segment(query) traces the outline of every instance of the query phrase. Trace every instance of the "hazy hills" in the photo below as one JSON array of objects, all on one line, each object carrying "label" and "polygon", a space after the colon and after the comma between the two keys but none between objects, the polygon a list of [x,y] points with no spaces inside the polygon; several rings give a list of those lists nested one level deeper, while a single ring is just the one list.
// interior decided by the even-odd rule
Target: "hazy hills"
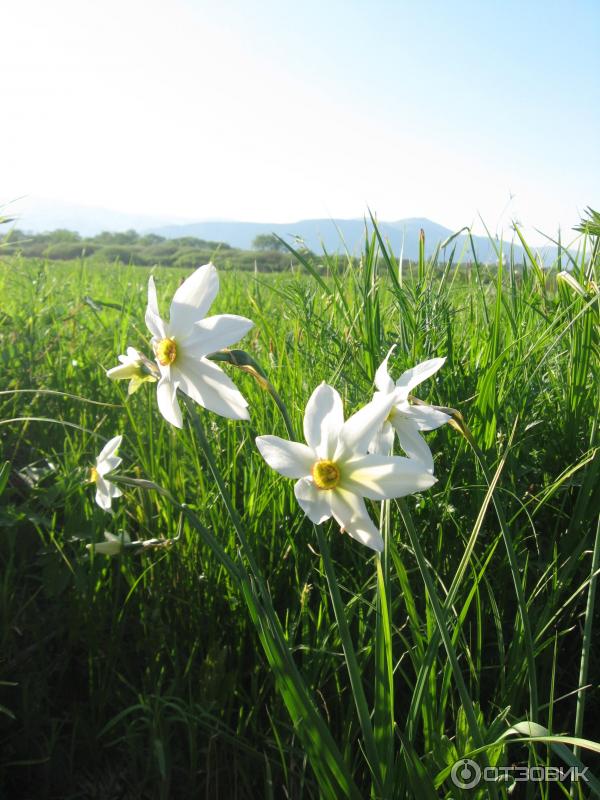
[{"label": "hazy hills", "polygon": [[[224,221],[208,221],[196,223],[153,227],[150,231],[168,238],[191,236],[214,241],[221,241],[240,249],[251,249],[253,240],[258,235],[275,234],[293,246],[298,239],[318,255],[324,247],[329,253],[348,251],[356,256],[362,249],[365,235],[365,219],[312,219],[283,224]],[[385,241],[389,242],[395,255],[399,258],[401,251],[404,259],[418,260],[420,231],[424,230],[426,255],[431,257],[438,245],[446,243],[456,232],[426,218],[416,217],[390,222],[378,221],[378,228]],[[478,260],[483,263],[496,263],[500,246],[500,239],[491,240],[486,236],[472,236],[473,244]],[[473,255],[468,233],[464,232],[456,236],[444,248],[441,255],[442,259],[451,255],[452,249],[456,248],[455,261],[473,261]],[[511,231],[511,239],[502,242],[503,255],[508,258],[512,247],[516,262],[521,263],[525,254],[516,234]],[[549,267],[557,258],[557,248],[551,245],[541,247],[531,246],[532,251],[539,255],[543,264]],[[367,223],[368,230],[373,231],[370,219]]]},{"label": "hazy hills", "polygon": [[[75,231],[84,237],[96,235],[104,231],[124,231],[130,229],[143,233],[155,233],[169,239],[189,237],[225,243],[235,248],[250,250],[256,235],[274,233],[293,245],[299,238],[312,252],[319,253],[324,248],[330,252],[342,252],[346,247],[353,255],[361,251],[365,233],[365,221],[361,219],[310,219],[287,223],[274,223],[215,220],[191,222],[176,218],[157,217],[113,211],[106,209],[81,206],[37,198],[27,198],[4,206],[0,210],[4,214],[16,217],[15,226],[21,230],[37,233],[61,228]],[[378,222],[381,234],[391,245],[395,254],[414,261],[418,256],[420,230],[425,231],[426,255],[431,255],[438,244],[446,241],[455,232],[422,216],[389,222],[385,221]],[[494,246],[487,237],[473,236],[473,242],[479,261],[494,262],[498,259]],[[446,248],[446,255],[450,255],[450,248],[456,247],[457,259],[473,260],[468,235],[462,233]],[[555,247],[543,247],[542,258],[547,265],[556,257]],[[517,261],[522,259],[524,250],[518,245],[514,245]],[[503,244],[505,255],[510,251],[510,241]]]},{"label": "hazy hills", "polygon": [[[352,253],[359,252],[365,235],[365,222],[361,219],[307,219],[288,223],[246,222],[201,222],[183,225],[168,225],[152,228],[152,232],[168,238],[190,236],[222,242],[248,251],[257,235],[275,233],[291,245],[300,239],[312,252],[319,253],[324,247],[328,252],[343,251],[345,247]],[[453,232],[435,222],[421,217],[415,217],[395,222],[380,222],[379,227],[382,236],[390,242],[395,252],[399,253],[404,240],[404,258],[417,258],[419,250],[419,234],[422,228],[425,232],[426,250],[431,253],[437,243],[450,237]],[[489,248],[487,240],[485,250]]]}]

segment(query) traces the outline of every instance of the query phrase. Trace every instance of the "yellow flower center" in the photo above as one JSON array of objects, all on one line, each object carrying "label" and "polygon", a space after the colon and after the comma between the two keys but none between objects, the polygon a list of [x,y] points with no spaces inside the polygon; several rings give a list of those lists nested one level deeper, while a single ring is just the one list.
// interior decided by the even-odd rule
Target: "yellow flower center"
[{"label": "yellow flower center", "polygon": [[312,475],[315,485],[322,490],[330,490],[336,488],[340,480],[340,471],[336,463],[330,460],[319,460],[312,466]]},{"label": "yellow flower center", "polygon": [[163,366],[167,366],[173,364],[177,357],[177,348],[175,340],[172,338],[167,338],[160,341],[155,347],[155,351],[158,362]]},{"label": "yellow flower center", "polygon": [[394,418],[397,414],[397,410],[393,405],[386,419],[386,421],[391,423]]},{"label": "yellow flower center", "polygon": [[89,479],[90,483],[96,483],[99,477],[98,472],[95,466],[94,466],[90,468],[90,477]]}]

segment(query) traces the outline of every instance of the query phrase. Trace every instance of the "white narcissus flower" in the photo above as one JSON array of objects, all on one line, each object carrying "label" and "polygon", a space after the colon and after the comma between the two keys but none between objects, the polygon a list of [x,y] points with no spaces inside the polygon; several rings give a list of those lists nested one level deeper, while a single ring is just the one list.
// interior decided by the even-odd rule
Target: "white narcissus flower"
[{"label": "white narcissus flower", "polygon": [[150,362],[133,347],[128,347],[125,355],[119,355],[118,359],[121,363],[117,366],[110,369],[106,372],[108,378],[112,380],[129,380],[128,391],[129,395],[133,394],[144,382],[150,382],[157,381],[155,377],[146,370]]},{"label": "white narcissus flower", "polygon": [[421,461],[429,472],[433,472],[433,458],[429,447],[419,432],[433,430],[449,421],[450,416],[426,404],[412,405],[408,399],[412,389],[438,371],[445,362],[446,358],[435,358],[421,363],[403,373],[395,383],[388,373],[388,360],[394,349],[392,347],[375,374],[375,385],[377,390],[374,395],[374,399],[382,397],[393,398],[389,414],[369,445],[369,452],[388,454],[392,452],[395,432],[404,451],[411,458]]},{"label": "white narcissus flower", "polygon": [[110,556],[117,555],[122,552],[127,544],[131,541],[129,536],[126,532],[122,535],[116,535],[107,531],[103,533],[106,541],[97,543],[91,543],[86,545],[86,549],[87,549],[97,554],[101,554]]},{"label": "white narcissus flower", "polygon": [[161,375],[157,388],[157,399],[160,412],[166,420],[177,427],[182,428],[182,417],[176,394],[177,388],[202,406],[222,416],[233,419],[249,419],[246,401],[229,377],[213,362],[205,357],[235,343],[247,333],[254,324],[251,320],[235,315],[225,314],[204,318],[218,292],[219,280],[215,266],[210,263],[199,268],[176,290],[170,308],[170,318],[167,323],[160,317],[154,281],[150,276],[148,288],[148,303],[145,319],[152,336],[152,344]]},{"label": "white narcissus flower", "polygon": [[333,516],[343,530],[359,542],[377,551],[383,550],[383,540],[380,532],[369,516],[363,499],[379,500],[400,497],[429,488],[437,480],[419,462],[402,457],[367,454],[368,444],[391,410],[392,397],[381,397],[368,404],[345,421],[341,397],[333,387],[323,383],[313,393],[306,407],[304,418],[304,434],[307,444],[292,442],[270,435],[257,437],[256,444],[261,454],[270,467],[285,477],[298,479],[295,485],[295,495],[301,507],[312,522],[319,524]]},{"label": "white narcissus flower", "polygon": [[105,475],[118,467],[123,460],[115,454],[122,441],[122,436],[120,435],[111,439],[106,445],[98,456],[96,460],[95,466],[91,468],[90,481],[96,484],[96,492],[95,499],[97,504],[103,509],[107,511],[111,510],[112,499],[122,495],[121,490],[105,478]]}]

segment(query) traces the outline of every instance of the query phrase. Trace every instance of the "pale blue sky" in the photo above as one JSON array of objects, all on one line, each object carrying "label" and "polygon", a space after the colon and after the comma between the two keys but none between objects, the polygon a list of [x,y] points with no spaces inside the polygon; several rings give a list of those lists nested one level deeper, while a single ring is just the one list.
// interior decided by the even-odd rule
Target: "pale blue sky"
[{"label": "pale blue sky", "polygon": [[310,217],[360,217],[369,205],[384,220],[424,215],[453,229],[476,222],[479,212],[492,230],[507,230],[512,218],[551,233],[573,225],[587,204],[600,207],[600,4],[597,0],[561,2],[349,2],[212,0],[106,0],[102,3],[77,0],[19,0],[4,7],[0,72],[3,76],[3,122],[0,128],[0,202],[26,194],[126,211],[197,219],[220,218],[281,222]]}]

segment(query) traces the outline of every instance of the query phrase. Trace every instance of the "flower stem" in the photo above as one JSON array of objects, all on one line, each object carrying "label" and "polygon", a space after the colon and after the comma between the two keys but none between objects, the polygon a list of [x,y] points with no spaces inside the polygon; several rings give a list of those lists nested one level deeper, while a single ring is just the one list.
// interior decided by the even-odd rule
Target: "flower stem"
[{"label": "flower stem", "polygon": [[208,462],[211,473],[216,483],[236,533],[238,539],[256,580],[260,583],[261,575],[252,550],[247,541],[241,519],[233,503],[229,490],[224,481],[218,466],[198,413],[192,401],[185,397],[194,431]]},{"label": "flower stem", "polygon": [[[530,694],[530,721],[537,721],[539,717],[539,710],[535,650],[530,618],[527,603],[525,597],[523,580],[517,556],[501,503],[500,503],[495,492],[492,496],[492,501],[500,527],[512,576],[523,633],[528,671],[528,678]],[[474,440],[468,440],[477,459],[488,486],[492,483],[488,472],[483,454]],[[518,419],[514,423],[509,443],[508,451],[516,430]]]},{"label": "flower stem", "polygon": [[246,537],[241,520],[218,466],[197,411],[192,402],[186,399],[193,427],[206,458],[240,543],[243,554],[250,567],[250,574],[241,559],[236,569],[244,597],[267,659],[274,674],[277,686],[319,781],[324,797],[335,800],[339,797],[360,800],[360,794],[352,778],[351,773],[316,705],[314,700],[295,663],[279,619],[275,611],[265,580]]},{"label": "flower stem", "polygon": [[[590,652],[592,641],[592,630],[597,579],[597,573],[600,566],[600,519],[598,519],[592,559],[591,574],[588,590],[583,637],[582,651],[577,696],[574,737],[582,738],[586,693],[584,687],[587,681]],[[581,748],[577,745],[574,749],[575,756],[579,757]]]},{"label": "flower stem", "polygon": [[367,703],[358,663],[345,613],[345,608],[340,593],[334,566],[330,552],[328,540],[322,529],[322,525],[315,525],[318,544],[322,559],[345,658],[354,699],[359,719],[368,763],[378,790],[381,795],[382,785],[379,758]]},{"label": "flower stem", "polygon": [[245,351],[236,349],[226,349],[211,355],[210,359],[214,361],[223,361],[251,375],[263,390],[267,391],[272,397],[282,416],[287,432],[291,439],[295,440],[294,432],[290,417],[285,404],[273,385],[269,380],[265,372],[257,361]]},{"label": "flower stem", "polygon": [[374,734],[379,753],[379,763],[384,783],[384,796],[389,795],[390,783],[393,779],[393,762],[395,729],[394,704],[393,663],[391,621],[391,599],[389,575],[389,547],[391,527],[390,500],[386,500],[381,503],[380,526],[384,542],[384,551],[376,557],[376,575],[377,583],[376,604],[374,714]]},{"label": "flower stem", "polygon": [[[399,499],[397,503],[410,540],[413,551],[426,588],[427,595],[433,611],[437,626],[448,656],[471,737],[476,747],[483,748],[484,744],[472,701],[466,686],[449,629],[448,620],[445,609],[438,597],[434,581],[431,576],[428,564],[406,503],[404,499]],[[490,784],[490,791],[495,798],[497,791],[494,784]],[[483,751],[482,760],[485,766],[490,765]]]}]

